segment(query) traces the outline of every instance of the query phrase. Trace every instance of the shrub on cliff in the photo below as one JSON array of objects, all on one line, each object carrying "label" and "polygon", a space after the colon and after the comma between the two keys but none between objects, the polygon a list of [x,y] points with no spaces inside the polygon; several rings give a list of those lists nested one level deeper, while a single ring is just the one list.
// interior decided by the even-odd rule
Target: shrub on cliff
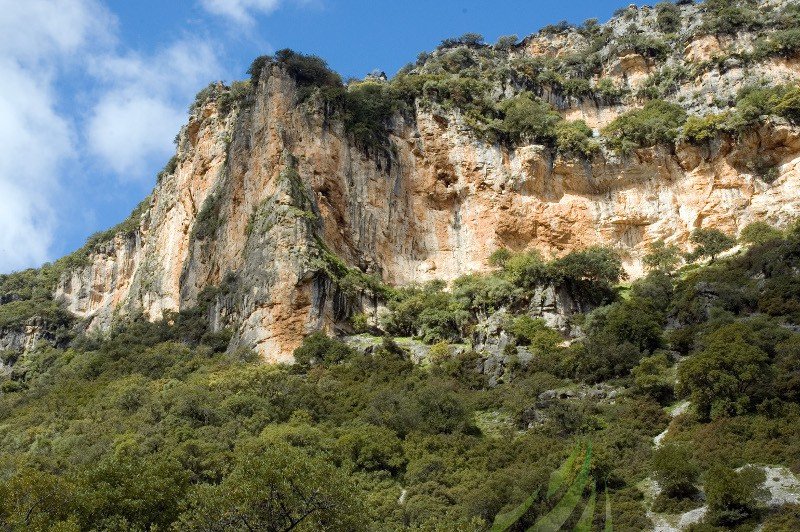
[{"label": "shrub on cliff", "polygon": [[482,46],[484,43],[484,36],[478,33],[467,32],[458,37],[444,39],[439,46],[441,48],[448,48],[462,45],[465,46]]},{"label": "shrub on cliff", "polygon": [[601,78],[596,84],[593,89],[595,96],[605,102],[613,102],[619,100],[627,92],[627,88],[615,84],[614,81],[609,78]]},{"label": "shrub on cliff", "polygon": [[703,19],[702,29],[708,33],[733,35],[740,31],[755,29],[761,25],[761,18],[758,14],[755,0],[706,0],[702,3]]},{"label": "shrub on cliff", "polygon": [[278,50],[273,56],[259,56],[251,64],[248,73],[251,77],[251,85],[254,89],[258,87],[260,77],[264,70],[269,64],[276,63],[282,64],[286,69],[288,73],[296,82],[300,89],[298,96],[300,100],[304,100],[311,93],[310,89],[315,87],[326,88],[342,88],[342,79],[337,73],[330,69],[325,61],[318,56],[302,54],[288,49]]},{"label": "shrub on cliff", "polygon": [[673,33],[678,31],[681,26],[681,13],[679,8],[671,2],[667,1],[662,1],[656,5],[656,20],[657,26],[662,33]]},{"label": "shrub on cliff", "polygon": [[282,49],[275,53],[273,60],[284,65],[289,73],[296,81],[301,86],[307,86],[330,87],[341,86],[342,82],[341,77],[335,72],[330,69],[325,61],[317,56],[298,53],[288,49]]},{"label": "shrub on cliff", "polygon": [[775,55],[789,58],[794,56],[800,52],[800,29],[796,28],[781,30],[761,38],[756,43],[754,53],[756,58],[764,58]]},{"label": "shrub on cliff", "polygon": [[728,113],[712,114],[701,116],[693,115],[688,117],[682,129],[682,137],[693,144],[699,144],[704,142],[708,142],[716,138],[720,132],[726,130],[729,117]]},{"label": "shrub on cliff", "polygon": [[577,154],[585,156],[589,156],[596,152],[599,148],[597,142],[593,140],[593,131],[586,124],[583,120],[570,121],[572,122],[562,121],[555,127],[556,145],[559,152],[566,154]]},{"label": "shrub on cliff", "polygon": [[555,135],[555,126],[561,119],[560,115],[554,111],[550,105],[534,97],[528,93],[524,93],[501,102],[498,107],[503,115],[501,129],[512,141],[517,142],[527,139],[537,142],[551,142]]},{"label": "shrub on cliff", "polygon": [[607,126],[603,131],[611,147],[625,153],[637,148],[651,146],[661,143],[672,143],[678,135],[680,128],[686,120],[686,113],[681,106],[660,100],[654,100],[646,103],[642,109],[630,111],[618,117]]},{"label": "shrub on cliff", "polygon": [[516,45],[519,40],[518,36],[515,34],[510,35],[499,36],[497,40],[493,47],[498,50],[507,51],[513,49]]},{"label": "shrub on cliff", "polygon": [[776,102],[775,109],[776,114],[789,120],[795,124],[800,124],[800,87],[796,86],[787,86]]},{"label": "shrub on cliff", "polygon": [[800,87],[789,85],[779,85],[771,87],[763,87],[751,86],[743,88],[737,95],[735,112],[730,120],[731,127],[741,130],[759,121],[762,116],[769,115],[776,115],[784,118],[796,124],[800,124]]},{"label": "shrub on cliff", "polygon": [[387,139],[387,126],[393,114],[401,108],[401,102],[385,83],[364,82],[352,84],[345,93],[344,106],[344,122],[347,130],[357,142],[366,147],[378,147],[383,145]]},{"label": "shrub on cliff", "polygon": [[636,93],[639,97],[653,100],[662,99],[674,94],[679,90],[683,82],[690,78],[691,74],[689,69],[682,65],[671,66],[666,65],[647,77]]},{"label": "shrub on cliff", "polygon": [[647,58],[651,58],[659,60],[664,60],[668,55],[671,47],[665,42],[655,37],[650,36],[638,33],[630,32],[619,38],[617,44],[617,54],[630,53],[635,53]]}]

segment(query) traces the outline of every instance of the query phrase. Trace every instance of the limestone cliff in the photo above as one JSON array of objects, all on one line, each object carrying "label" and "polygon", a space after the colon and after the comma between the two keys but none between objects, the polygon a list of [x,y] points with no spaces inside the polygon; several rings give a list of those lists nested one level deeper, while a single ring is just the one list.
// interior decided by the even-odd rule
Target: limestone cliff
[{"label": "limestone cliff", "polygon": [[[649,243],[660,238],[687,248],[689,232],[698,227],[716,227],[733,234],[756,219],[783,226],[800,214],[800,129],[780,119],[766,119],[742,135],[720,134],[707,143],[647,147],[623,156],[603,148],[587,158],[563,155],[537,143],[504,144],[478,134],[460,108],[416,101],[409,112],[396,112],[386,124],[388,149],[367,148],[356,141],[322,98],[301,96],[297,80],[280,63],[268,63],[258,77],[247,105],[227,105],[230,89],[219,84],[195,106],[179,137],[175,169],[160,178],[133,234],[121,234],[92,250],[87,263],[63,274],[55,292],[73,314],[90,319],[92,327],[105,328],[116,316],[142,313],[153,320],[166,312],[194,306],[201,296],[210,300],[209,317],[217,328],[230,327],[235,331],[231,346],[253,347],[270,361],[285,361],[309,330],[336,328],[359,301],[347,296],[323,265],[330,255],[341,257],[348,265],[396,284],[454,277],[488,268],[487,258],[496,248],[537,249],[550,256],[595,244],[617,247],[631,276],[641,274],[641,259]],[[692,22],[684,26],[684,45],[670,53],[667,64],[704,64],[678,83],[668,97],[685,105],[690,112],[704,113],[754,79],[768,76],[775,84],[800,78],[800,60],[770,57],[746,66],[710,64],[711,59],[752,45],[753,39],[692,34]],[[591,84],[604,77],[633,94],[664,66],[653,59],[614,46],[614,36],[633,23],[646,29],[656,15],[646,7],[610,21],[611,38],[598,53],[606,55]],[[625,111],[642,106],[642,99],[632,96],[611,102],[544,89],[539,94],[569,120],[580,118],[598,130]],[[561,58],[586,45],[587,39],[572,28],[561,32],[531,36],[508,53],[511,58]],[[765,159],[778,172],[771,184],[758,177],[751,162]],[[692,21],[698,6],[684,6],[683,19]],[[497,96],[517,90],[500,82]]]}]

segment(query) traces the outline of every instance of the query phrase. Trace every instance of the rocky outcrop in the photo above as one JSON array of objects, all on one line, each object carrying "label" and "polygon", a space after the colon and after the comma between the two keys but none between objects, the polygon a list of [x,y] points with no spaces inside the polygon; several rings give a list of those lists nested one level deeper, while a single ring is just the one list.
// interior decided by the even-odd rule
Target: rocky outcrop
[{"label": "rocky outcrop", "polygon": [[[31,350],[41,341],[48,343],[53,345],[57,343],[57,335],[45,320],[41,318],[31,318],[24,323],[0,329],[0,352],[4,352],[11,353],[16,355],[23,354]],[[2,366],[2,361],[0,361],[0,366]]]}]

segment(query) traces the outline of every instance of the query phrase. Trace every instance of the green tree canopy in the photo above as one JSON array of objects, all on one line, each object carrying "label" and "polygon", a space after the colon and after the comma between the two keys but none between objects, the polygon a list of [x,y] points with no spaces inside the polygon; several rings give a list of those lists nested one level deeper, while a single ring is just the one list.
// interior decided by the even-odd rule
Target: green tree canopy
[{"label": "green tree canopy", "polygon": [[699,258],[709,257],[712,263],[719,254],[731,248],[735,245],[735,240],[721,231],[713,228],[697,228],[692,233],[690,237],[691,242],[695,245],[695,249],[690,255],[693,261]]},{"label": "green tree canopy", "polygon": [[245,445],[237,451],[234,469],[219,485],[203,484],[192,489],[187,509],[180,515],[181,529],[192,531],[249,531],[286,532],[292,530],[365,530],[362,505],[353,495],[352,486],[337,470],[323,461],[288,445],[271,442],[266,446],[255,444]]}]

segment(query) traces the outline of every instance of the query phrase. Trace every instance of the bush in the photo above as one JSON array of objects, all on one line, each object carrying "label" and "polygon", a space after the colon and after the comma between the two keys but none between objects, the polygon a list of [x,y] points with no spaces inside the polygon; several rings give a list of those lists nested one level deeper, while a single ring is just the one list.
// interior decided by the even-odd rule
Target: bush
[{"label": "bush", "polygon": [[508,331],[515,336],[518,345],[523,345],[530,346],[537,351],[543,352],[548,354],[555,350],[563,340],[562,336],[555,330],[547,326],[543,319],[535,319],[527,315],[516,317]]},{"label": "bush", "polygon": [[345,108],[344,121],[347,132],[351,134],[357,142],[366,147],[376,147],[384,145],[388,140],[387,125],[394,113],[401,109],[401,103],[384,83],[364,82],[350,85],[345,95]]},{"label": "bush", "polygon": [[588,79],[580,78],[567,78],[560,82],[561,89],[566,95],[578,98],[592,94],[592,89],[591,83]]},{"label": "bush", "polygon": [[692,452],[684,445],[667,444],[653,451],[651,465],[655,478],[666,495],[671,498],[682,498],[694,496],[698,490],[694,485],[698,480],[700,472],[693,460]]},{"label": "bush", "polygon": [[219,95],[217,100],[220,112],[223,116],[228,113],[237,105],[243,105],[252,102],[251,96],[253,91],[251,80],[246,80],[242,81],[233,81],[229,89]]},{"label": "bush", "polygon": [[447,48],[454,47],[459,45],[476,47],[484,45],[484,36],[478,33],[468,32],[460,36],[460,37],[444,39],[439,46],[441,48]]},{"label": "bush", "polygon": [[562,121],[555,128],[556,144],[557,150],[565,154],[572,153],[588,156],[594,153],[599,149],[599,145],[593,140],[593,132],[582,119],[570,122]]},{"label": "bush", "polygon": [[388,304],[391,311],[383,320],[383,324],[387,331],[393,334],[401,336],[416,336],[428,343],[434,343],[442,341],[458,341],[462,327],[470,317],[469,312],[460,307],[449,294],[443,291],[443,284],[435,282],[431,282],[426,285],[408,287],[398,292],[398,298]]},{"label": "bush", "polygon": [[761,116],[772,114],[776,103],[776,99],[778,92],[777,88],[772,88],[749,86],[740,90],[737,95],[736,102],[736,113],[732,120],[742,127],[756,122]]},{"label": "bush", "polygon": [[734,0],[707,0],[702,3],[703,11],[703,29],[709,33],[733,35],[740,31],[755,29],[760,25],[760,18],[754,8],[755,2],[751,0],[738,1]]},{"label": "bush", "polygon": [[301,87],[337,87],[342,85],[341,77],[330,69],[325,61],[317,56],[298,53],[288,49],[282,49],[275,53],[273,61],[283,64],[289,73]]},{"label": "bush", "polygon": [[566,355],[563,359],[561,373],[566,377],[579,379],[589,382],[600,382],[614,378],[627,376],[643,357],[642,353],[632,344],[628,342],[617,344],[616,339],[607,334],[596,334],[588,337],[585,341],[574,344],[568,349]]},{"label": "bush", "polygon": [[507,248],[498,248],[488,257],[488,261],[490,265],[497,267],[504,267],[513,255]]},{"label": "bush", "polygon": [[679,129],[686,120],[686,114],[682,107],[660,100],[648,101],[641,110],[633,110],[618,117],[607,126],[603,132],[608,138],[610,146],[625,153],[635,148],[651,146],[660,143],[672,143],[678,135]]},{"label": "bush", "polygon": [[776,350],[777,354],[774,362],[776,372],[775,387],[776,393],[781,399],[796,403],[800,403],[800,336],[794,335],[789,339],[777,345]]},{"label": "bush", "polygon": [[785,118],[795,124],[800,124],[800,87],[783,85],[772,87],[746,87],[737,94],[736,111],[729,121],[732,128],[741,130],[750,125],[757,122],[763,115],[775,115]]},{"label": "bush", "polygon": [[652,58],[661,61],[665,59],[668,55],[670,50],[670,46],[662,40],[649,36],[637,33],[629,32],[618,39],[617,50],[618,54],[629,52],[636,53],[647,58]]},{"label": "bush", "polygon": [[633,388],[636,393],[648,396],[661,404],[665,404],[673,398],[673,387],[669,373],[670,362],[665,354],[661,353],[649,357],[645,357],[641,359],[638,365],[631,369],[631,373],[634,379],[634,384]]},{"label": "bush", "polygon": [[706,521],[715,526],[734,527],[743,521],[757,514],[759,506],[758,499],[765,477],[763,471],[754,467],[747,467],[738,472],[732,469],[719,465],[714,465],[704,474],[704,488],[708,510]]},{"label": "bush", "polygon": [[544,35],[554,35],[569,32],[575,27],[566,20],[562,20],[555,24],[547,25],[541,28],[540,33]]},{"label": "bush", "polygon": [[603,326],[603,333],[611,336],[618,345],[627,342],[632,344],[640,351],[644,353],[651,353],[662,345],[662,329],[663,315],[652,306],[651,301],[635,298],[614,304],[606,314]]},{"label": "bush", "polygon": [[800,87],[794,86],[788,86],[783,88],[782,93],[776,102],[774,110],[776,114],[790,121],[795,124],[800,124]]},{"label": "bush", "polygon": [[520,295],[516,287],[509,281],[501,277],[492,275],[484,276],[474,274],[460,277],[453,281],[452,292],[453,298],[460,308],[487,315],[514,301]]},{"label": "bush", "polygon": [[530,290],[550,281],[553,276],[552,268],[543,259],[537,251],[514,254],[506,260],[503,266],[503,275],[512,283],[525,289]]},{"label": "bush", "polygon": [[179,160],[177,155],[173,155],[168,161],[165,165],[163,169],[157,174],[157,182],[159,183],[166,177],[173,174],[176,170],[178,165]]},{"label": "bush", "polygon": [[791,29],[800,27],[800,6],[795,3],[786,3],[776,16],[774,22],[774,26],[778,29]]},{"label": "bush", "polygon": [[569,282],[588,281],[604,285],[610,285],[618,282],[625,277],[620,258],[617,252],[609,248],[598,246],[594,246],[582,250],[574,251],[555,261],[553,267],[556,276]]},{"label": "bush", "polygon": [[795,56],[800,52],[800,29],[796,28],[780,30],[761,38],[756,42],[754,55],[759,58],[764,58],[776,55],[788,58]]},{"label": "bush", "polygon": [[680,89],[682,82],[690,78],[690,72],[684,65],[676,66],[665,66],[656,72],[646,78],[645,82],[637,92],[639,97],[655,100],[659,99],[663,99],[675,93]]},{"label": "bush", "polygon": [[304,338],[302,345],[296,349],[293,354],[295,362],[301,366],[309,366],[321,364],[334,364],[339,363],[350,358],[354,353],[350,347],[338,340],[330,338],[322,332],[315,332]]},{"label": "bush", "polygon": [[218,194],[212,193],[205,200],[197,216],[193,230],[195,238],[202,241],[209,237],[213,238],[222,224],[221,215],[221,202]]},{"label": "bush", "polygon": [[792,532],[797,529],[797,524],[800,523],[800,504],[787,504],[782,506],[768,516],[763,525],[762,532]]},{"label": "bush", "polygon": [[688,117],[683,127],[682,136],[688,141],[694,144],[698,144],[714,140],[718,135],[720,131],[724,131],[729,117],[727,113],[709,114],[701,117],[694,115]]},{"label": "bush", "polygon": [[535,98],[529,93],[523,93],[512,98],[505,100],[498,106],[504,117],[500,129],[513,141],[529,140],[547,143],[551,142],[555,135],[555,126],[561,119],[560,115],[554,111],[550,105]]},{"label": "bush", "polygon": [[251,84],[254,90],[258,87],[261,74],[266,66],[271,63],[272,59],[270,56],[264,55],[255,58],[251,63],[246,73],[250,76]]},{"label": "bush", "polygon": [[718,418],[745,414],[754,411],[755,407],[767,398],[772,389],[772,369],[769,364],[769,357],[762,349],[748,342],[747,335],[739,324],[724,325],[704,338],[704,348],[679,366],[680,385],[683,390],[689,393],[701,419]]},{"label": "bush", "polygon": [[510,35],[500,36],[497,40],[494,46],[495,49],[505,51],[513,49],[516,45],[519,40],[517,34]]},{"label": "bush", "polygon": [[317,56],[298,53],[288,49],[278,50],[273,56],[259,56],[251,64],[248,73],[251,77],[250,82],[253,89],[257,88],[262,74],[269,64],[282,64],[287,72],[295,81],[299,87],[298,97],[301,102],[311,94],[313,88],[332,89],[338,94],[342,91],[342,81],[340,76],[329,68],[326,62]]},{"label": "bush", "polygon": [[626,93],[626,89],[624,87],[618,86],[609,78],[600,78],[593,89],[595,95],[605,102],[614,102],[618,100]]},{"label": "bush", "polygon": [[681,28],[681,13],[679,8],[671,2],[667,1],[663,1],[656,5],[656,20],[657,26],[662,33],[675,33]]}]

